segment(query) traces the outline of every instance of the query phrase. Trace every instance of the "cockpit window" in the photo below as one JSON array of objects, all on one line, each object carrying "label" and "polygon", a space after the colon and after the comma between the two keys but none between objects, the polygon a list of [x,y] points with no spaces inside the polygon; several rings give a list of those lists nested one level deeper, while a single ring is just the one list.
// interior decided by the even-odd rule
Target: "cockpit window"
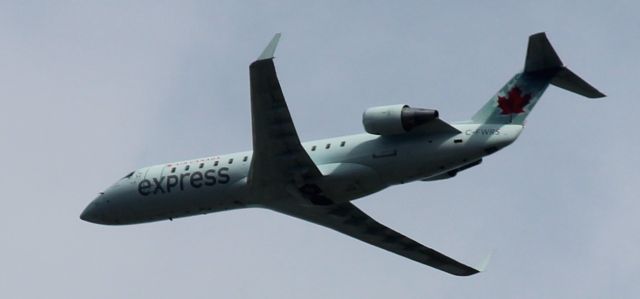
[{"label": "cockpit window", "polygon": [[136,172],[134,171],[128,174],[124,177],[121,179],[127,179],[131,177]]}]

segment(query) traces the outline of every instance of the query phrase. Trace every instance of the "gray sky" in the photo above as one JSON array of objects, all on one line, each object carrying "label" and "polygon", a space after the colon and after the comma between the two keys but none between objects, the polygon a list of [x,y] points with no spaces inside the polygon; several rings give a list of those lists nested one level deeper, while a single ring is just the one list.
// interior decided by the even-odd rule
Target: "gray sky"
[{"label": "gray sky", "polygon": [[[485,5],[474,1],[420,1],[412,2],[366,1],[260,2],[112,1],[106,3],[17,1],[0,3],[0,152],[5,161],[0,181],[3,192],[0,222],[0,298],[300,298],[390,298],[632,298],[640,294],[640,203],[636,193],[639,140],[632,124],[638,113],[640,33],[637,1],[495,1]],[[608,99],[591,101],[551,86],[529,119],[527,128],[515,144],[452,180],[396,186],[355,203],[381,222],[461,261],[476,264],[491,250],[496,252],[487,272],[467,278],[454,277],[321,227],[265,210],[250,209],[134,226],[109,227],[82,222],[77,215],[98,193],[131,170],[153,164],[250,149],[251,145],[248,67],[276,31],[283,33],[275,64],[298,131],[303,140],[362,132],[361,112],[369,106],[400,103],[439,110],[444,120],[466,120],[516,72],[522,68],[528,35],[545,30],[562,59],[571,69],[608,95]]]}]

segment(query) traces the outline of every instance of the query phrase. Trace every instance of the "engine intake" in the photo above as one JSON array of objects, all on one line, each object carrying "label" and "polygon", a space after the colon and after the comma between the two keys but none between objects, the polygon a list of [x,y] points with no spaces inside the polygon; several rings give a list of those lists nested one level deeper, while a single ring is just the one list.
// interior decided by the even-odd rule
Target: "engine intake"
[{"label": "engine intake", "polygon": [[392,135],[403,134],[411,131],[417,127],[437,118],[439,115],[437,110],[418,108],[412,108],[408,105],[400,104],[401,105],[380,106],[367,109],[363,115],[363,124],[366,132],[378,135]]}]

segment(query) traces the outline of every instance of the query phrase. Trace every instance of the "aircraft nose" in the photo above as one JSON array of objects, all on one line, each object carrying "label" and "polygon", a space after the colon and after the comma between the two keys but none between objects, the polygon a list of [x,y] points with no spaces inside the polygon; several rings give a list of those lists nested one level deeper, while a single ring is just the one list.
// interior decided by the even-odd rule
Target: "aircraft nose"
[{"label": "aircraft nose", "polygon": [[100,224],[104,224],[103,217],[100,216],[101,213],[100,213],[98,205],[94,199],[85,209],[84,209],[80,216],[80,219],[88,222]]},{"label": "aircraft nose", "polygon": [[110,196],[105,194],[101,194],[88,205],[83,211],[80,216],[80,219],[89,222],[99,224],[110,225],[119,224],[119,220],[115,219],[117,216]]},{"label": "aircraft nose", "polygon": [[88,222],[106,225],[115,225],[128,224],[130,220],[130,200],[126,193],[129,190],[114,188],[110,188],[110,189],[101,194],[96,198],[84,209],[80,215],[80,219]]}]

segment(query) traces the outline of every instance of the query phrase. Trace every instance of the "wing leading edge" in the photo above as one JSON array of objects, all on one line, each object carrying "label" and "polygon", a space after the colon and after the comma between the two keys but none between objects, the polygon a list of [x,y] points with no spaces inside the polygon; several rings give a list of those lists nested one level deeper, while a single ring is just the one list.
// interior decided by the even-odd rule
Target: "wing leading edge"
[{"label": "wing leading edge", "polygon": [[[291,192],[291,185],[298,188],[306,183],[322,177],[321,173],[302,146],[293,123],[278,80],[273,61],[273,56],[281,34],[276,34],[257,60],[250,65],[251,106],[252,116],[253,146],[254,151],[248,176],[248,183],[257,194],[266,195],[272,198],[279,196],[301,197],[306,195],[300,192]],[[468,276],[481,271],[462,264],[395,231],[376,221],[351,203],[324,205],[301,204],[295,201],[276,201],[266,207],[278,212],[323,226],[418,262],[458,276]],[[448,130],[450,126],[437,126],[436,131]],[[298,198],[308,203],[315,200],[308,198]]]}]

